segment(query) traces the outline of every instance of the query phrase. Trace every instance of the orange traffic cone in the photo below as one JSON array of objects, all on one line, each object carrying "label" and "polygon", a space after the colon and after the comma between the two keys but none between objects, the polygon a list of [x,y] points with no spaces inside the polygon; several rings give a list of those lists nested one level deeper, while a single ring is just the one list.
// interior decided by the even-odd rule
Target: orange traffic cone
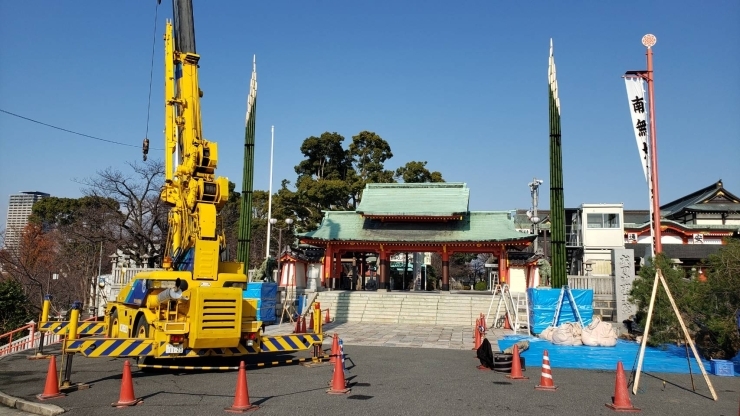
[{"label": "orange traffic cone", "polygon": [[[349,393],[351,389],[347,387],[347,383],[344,376],[344,371],[342,359],[339,357],[335,357],[334,366],[334,371],[330,389],[327,390],[327,393],[332,394],[345,394]],[[341,354],[339,348],[337,350],[337,354]],[[338,338],[335,333],[335,340],[338,340]]]},{"label": "orange traffic cone", "polygon": [[112,403],[112,406],[120,408],[137,405],[143,400],[139,398],[135,398],[132,380],[130,365],[129,361],[127,359],[124,364],[121,387],[118,402]]},{"label": "orange traffic cone", "polygon": [[481,323],[483,330],[484,335],[486,333],[488,328],[487,325],[485,316],[482,312],[480,315],[480,317],[482,322]]},{"label": "orange traffic cone", "polygon": [[305,333],[307,332],[306,323],[306,318],[304,317],[302,317],[300,318],[301,322],[301,333]]},{"label": "orange traffic cone", "polygon": [[40,400],[45,400],[57,398],[62,397],[67,395],[60,392],[59,387],[57,375],[56,363],[55,356],[51,355],[48,368],[46,381],[45,385],[44,392],[35,396]]},{"label": "orange traffic cone", "polygon": [[618,361],[615,386],[615,392],[611,404],[607,403],[606,407],[616,411],[625,412],[639,412],[640,408],[635,408],[631,403],[627,389],[627,382],[624,374],[622,361]]},{"label": "orange traffic cone", "polygon": [[246,370],[244,361],[241,361],[239,368],[237,383],[233,405],[231,407],[225,408],[226,411],[234,413],[241,413],[258,409],[259,405],[252,405],[250,402],[248,391]]},{"label": "orange traffic cone", "polygon": [[482,340],[480,330],[480,325],[481,321],[479,317],[475,323],[473,337],[474,335],[474,346],[471,350],[476,350],[480,347]]},{"label": "orange traffic cone", "polygon": [[300,333],[301,331],[300,317],[298,317],[295,322],[295,326],[293,334],[294,333]]},{"label": "orange traffic cone", "polygon": [[529,377],[523,376],[522,371],[520,358],[518,346],[515,344],[513,347],[513,352],[511,369],[511,373],[506,375],[507,378],[515,380],[527,380]]},{"label": "orange traffic cone", "polygon": [[330,362],[333,363],[338,360],[337,359],[338,355],[340,354],[340,350],[338,340],[339,340],[338,336],[335,332],[333,335],[333,340],[330,358]]},{"label": "orange traffic cone", "polygon": [[313,311],[311,311],[310,316],[310,320],[309,325],[310,331],[312,331],[313,333],[314,323],[314,315]]},{"label": "orange traffic cone", "polygon": [[329,310],[327,307],[326,311],[324,323],[326,324],[331,323],[330,314],[329,315]]},{"label": "orange traffic cone", "polygon": [[512,328],[509,320],[509,316],[507,312],[505,315],[504,325],[504,329],[506,329],[511,330]]},{"label": "orange traffic cone", "polygon": [[544,350],[543,360],[542,364],[542,368],[540,384],[534,387],[538,390],[553,391],[558,388],[553,384],[553,380],[548,353],[548,351]]}]

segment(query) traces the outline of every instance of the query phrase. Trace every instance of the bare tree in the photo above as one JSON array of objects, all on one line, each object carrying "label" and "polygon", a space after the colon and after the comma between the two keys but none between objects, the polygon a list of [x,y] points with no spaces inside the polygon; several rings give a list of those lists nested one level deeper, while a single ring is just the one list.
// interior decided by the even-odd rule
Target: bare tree
[{"label": "bare tree", "polygon": [[78,181],[86,187],[83,191],[85,195],[111,198],[119,204],[121,215],[113,235],[119,242],[119,248],[139,264],[148,263],[151,267],[156,258],[161,258],[167,231],[167,215],[169,208],[160,198],[160,193],[163,182],[164,172],[163,162],[156,160],[151,160],[142,164],[135,162],[127,162],[133,174],[127,174],[110,167],[102,171],[97,172],[97,176]]}]

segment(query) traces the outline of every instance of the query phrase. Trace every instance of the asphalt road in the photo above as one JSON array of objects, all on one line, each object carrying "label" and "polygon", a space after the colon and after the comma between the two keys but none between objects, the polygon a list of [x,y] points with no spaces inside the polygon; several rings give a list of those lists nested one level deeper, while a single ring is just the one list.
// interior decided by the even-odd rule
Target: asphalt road
[{"label": "asphalt road", "polygon": [[[268,415],[463,415],[499,414],[506,415],[613,415],[613,411],[605,407],[614,393],[615,372],[553,369],[554,384],[559,388],[553,392],[535,391],[534,386],[540,382],[540,363],[527,363],[527,381],[509,381],[503,374],[477,370],[473,351],[433,349],[345,346],[351,393],[346,395],[330,395],[326,393],[332,374],[331,365],[309,368],[297,365],[251,368],[247,372],[250,403],[261,406],[255,414]],[[118,413],[130,415],[187,415],[222,414],[233,402],[237,372],[188,372],[166,371],[142,372],[132,366],[135,395],[145,400],[139,406],[113,410],[109,404],[118,400],[124,360],[75,357],[72,382],[90,383],[91,388],[70,393],[67,397],[48,402],[66,408],[69,415],[106,415]],[[701,375],[693,375],[697,392],[692,392],[691,378],[686,374],[643,374],[640,385],[641,393],[630,397],[634,405],[642,409],[642,415],[737,415],[740,386],[738,378],[709,376],[720,399],[714,402]],[[25,354],[18,354],[0,360],[0,391],[32,401],[43,390],[48,364],[46,360],[27,360]],[[628,379],[631,363],[627,363]]]}]

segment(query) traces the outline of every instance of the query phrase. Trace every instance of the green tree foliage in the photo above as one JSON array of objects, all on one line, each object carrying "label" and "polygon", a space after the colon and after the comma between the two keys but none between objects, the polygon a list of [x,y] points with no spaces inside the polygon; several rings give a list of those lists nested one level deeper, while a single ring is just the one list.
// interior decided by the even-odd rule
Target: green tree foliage
[{"label": "green tree foliage", "polygon": [[396,170],[395,175],[396,179],[401,179],[406,183],[416,183],[439,182],[444,182],[444,180],[441,173],[437,171],[431,172],[426,168],[427,162],[425,161],[411,161]]},{"label": "green tree foliage", "polygon": [[348,152],[356,172],[348,178],[354,179],[351,184],[352,193],[351,198],[352,209],[355,209],[359,203],[364,188],[367,183],[390,183],[395,182],[392,171],[385,169],[384,163],[393,156],[390,146],[387,142],[374,132],[362,131],[358,135],[354,136]]},{"label": "green tree foliage", "polygon": [[740,348],[740,331],[736,318],[736,314],[740,309],[740,239],[728,239],[722,249],[716,254],[710,256],[707,263],[709,267],[707,271],[706,281],[695,280],[696,290],[690,300],[693,307],[692,314],[692,320],[696,330],[696,338],[697,344],[707,358],[728,359],[736,355]]},{"label": "green tree foliage", "polygon": [[29,308],[29,300],[25,293],[21,284],[12,280],[0,280],[0,334],[8,332],[18,328],[24,325],[34,318]]},{"label": "green tree foliage", "polygon": [[295,185],[295,191],[288,189],[289,181],[283,180],[281,189],[273,197],[273,210],[278,212],[285,218],[290,217],[296,219],[295,232],[303,232],[313,230],[320,226],[324,210],[340,211],[356,209],[362,197],[362,193],[367,183],[395,183],[397,178],[402,178],[406,182],[443,182],[442,174],[438,172],[431,172],[426,169],[426,162],[410,162],[396,171],[385,169],[385,163],[394,156],[389,143],[374,132],[362,131],[353,137],[347,149],[343,147],[344,137],[337,133],[325,132],[318,137],[312,136],[305,139],[300,149],[305,159],[294,168],[298,176]]},{"label": "green tree foliage", "polygon": [[[636,316],[636,322],[643,327],[645,326],[652,291],[657,269],[661,270],[680,311],[685,314],[689,310],[691,293],[694,289],[694,283],[685,278],[684,270],[674,268],[671,260],[661,253],[656,256],[650,263],[640,269],[639,276],[634,281],[630,296],[630,300],[637,305],[638,309]],[[660,283],[654,304],[651,324],[649,330],[648,345],[655,346],[673,342],[684,338],[678,321],[665,291]]]}]

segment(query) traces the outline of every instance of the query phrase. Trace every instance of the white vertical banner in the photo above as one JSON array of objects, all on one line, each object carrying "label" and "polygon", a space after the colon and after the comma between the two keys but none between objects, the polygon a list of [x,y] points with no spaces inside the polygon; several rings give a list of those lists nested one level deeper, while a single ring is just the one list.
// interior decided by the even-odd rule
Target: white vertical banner
[{"label": "white vertical banner", "polygon": [[651,177],[651,168],[650,153],[648,139],[647,104],[645,98],[645,83],[643,78],[635,76],[627,76],[625,80],[631,117],[641,163],[645,178],[648,185],[650,206],[650,221],[649,219],[651,234],[651,251],[654,255],[655,237],[653,225],[653,191]]},{"label": "white vertical banner", "polygon": [[639,77],[625,77],[626,86],[633,129],[635,136],[643,170],[646,180],[649,184],[649,168],[650,162],[648,140],[647,105],[645,99],[645,95],[644,80]]}]

